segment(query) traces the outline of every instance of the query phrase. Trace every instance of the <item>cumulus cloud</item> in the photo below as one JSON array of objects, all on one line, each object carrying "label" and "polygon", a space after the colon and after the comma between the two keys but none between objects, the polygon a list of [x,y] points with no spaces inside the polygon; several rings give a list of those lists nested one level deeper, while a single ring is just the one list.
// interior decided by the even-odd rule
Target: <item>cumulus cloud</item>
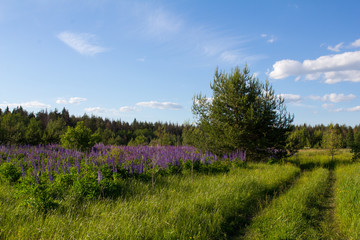
[{"label": "cumulus cloud", "polygon": [[95,39],[95,35],[90,34],[86,33],[76,33],[68,32],[64,31],[66,32],[62,32],[57,35],[58,39],[60,40],[73,49],[83,55],[95,55],[102,52],[106,51],[106,49],[91,42]]},{"label": "cumulus cloud", "polygon": [[353,94],[347,94],[349,95],[341,94],[332,93],[330,94],[326,94],[323,96],[316,96],[310,95],[308,98],[312,100],[317,100],[326,101],[334,103],[344,102],[347,101],[351,101],[357,97]]},{"label": "cumulus cloud", "polygon": [[20,106],[24,108],[51,108],[51,105],[47,104],[37,101],[29,101],[31,102],[15,103],[9,103],[5,102],[1,104],[0,105],[1,108],[5,108],[7,107],[11,108],[15,108]]},{"label": "cumulus cloud", "polygon": [[336,52],[340,52],[340,49],[343,48],[344,43],[342,42],[333,47],[332,46],[328,46],[328,50]]},{"label": "cumulus cloud", "polygon": [[314,80],[317,78],[322,77],[325,79],[325,83],[331,84],[343,81],[360,82],[360,51],[356,51],[354,52],[347,52],[339,54],[324,56],[322,56],[314,60],[304,60],[302,63],[298,61],[294,60],[287,59],[276,62],[273,66],[273,71],[269,75],[270,78],[275,79],[282,79],[291,76],[300,76],[305,75],[308,80]]},{"label": "cumulus cloud", "polygon": [[68,99],[60,98],[59,97],[56,101],[57,104],[80,104],[80,103],[85,101],[87,100],[86,98],[78,97],[72,97]]},{"label": "cumulus cloud", "polygon": [[136,103],[136,106],[138,106],[152,108],[166,110],[164,109],[177,110],[184,108],[179,104],[171,102],[164,102],[151,101],[147,102],[142,102]]},{"label": "cumulus cloud", "polygon": [[286,102],[291,103],[299,103],[303,100],[302,99],[300,95],[292,94],[280,94],[277,96],[279,96],[284,99],[285,99]]}]

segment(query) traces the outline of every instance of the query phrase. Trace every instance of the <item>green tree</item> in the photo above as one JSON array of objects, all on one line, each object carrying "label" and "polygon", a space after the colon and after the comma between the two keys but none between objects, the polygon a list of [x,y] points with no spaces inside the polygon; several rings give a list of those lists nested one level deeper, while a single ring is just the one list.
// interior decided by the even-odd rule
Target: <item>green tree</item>
[{"label": "green tree", "polygon": [[338,129],[336,128],[334,128],[333,124],[330,124],[330,125],[326,131],[324,132],[323,137],[322,147],[329,150],[329,152],[333,161],[334,156],[342,144],[342,137],[338,131]]},{"label": "green tree", "polygon": [[291,124],[294,117],[287,113],[284,101],[281,97],[277,96],[268,81],[262,83],[250,73],[249,69],[246,65],[241,71],[238,66],[228,74],[224,72],[220,72],[216,69],[213,82],[210,86],[212,90],[213,94],[211,98],[199,94],[194,97],[192,110],[195,116],[200,130],[204,132],[205,139],[203,140],[206,144],[205,148],[218,154],[224,154],[235,150],[241,148],[247,152],[247,156],[255,160],[263,160],[263,158],[276,154],[279,158],[286,154],[286,141],[288,132],[292,129]]},{"label": "green tree", "polygon": [[147,139],[144,135],[140,135],[138,136],[134,139],[131,139],[129,143],[128,142],[128,146],[142,146],[147,145]]},{"label": "green tree", "polygon": [[360,131],[356,132],[354,136],[354,140],[351,146],[351,151],[353,154],[353,161],[360,159]]},{"label": "green tree", "polygon": [[85,127],[83,122],[81,121],[76,124],[75,128],[69,127],[68,127],[66,132],[61,136],[61,143],[65,148],[72,149],[76,149],[82,151],[86,151],[90,150],[97,140],[99,140],[99,136],[96,134],[92,134],[90,128]]},{"label": "green tree", "polygon": [[61,118],[60,118],[56,120],[50,120],[45,129],[42,139],[45,144],[56,143],[60,143],[60,136],[65,132],[66,128],[65,121]]},{"label": "green tree", "polygon": [[26,129],[25,134],[26,143],[32,145],[36,145],[41,143],[41,139],[42,133],[41,129],[40,122],[35,119],[36,118],[31,118],[29,123]]},{"label": "green tree", "polygon": [[349,127],[346,135],[346,146],[347,148],[351,148],[354,143],[355,138],[354,137],[354,133],[352,127]]}]

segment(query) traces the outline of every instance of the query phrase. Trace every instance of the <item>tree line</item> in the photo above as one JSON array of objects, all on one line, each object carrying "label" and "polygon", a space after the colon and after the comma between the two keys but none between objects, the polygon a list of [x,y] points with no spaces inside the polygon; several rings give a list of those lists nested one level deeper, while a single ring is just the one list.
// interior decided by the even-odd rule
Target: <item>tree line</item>
[{"label": "tree line", "polygon": [[[205,143],[201,132],[200,127],[188,124],[189,123],[180,124],[156,122],[154,123],[137,121],[136,119],[131,123],[119,120],[112,120],[95,116],[89,116],[85,114],[81,116],[70,115],[68,110],[64,108],[62,111],[55,110],[47,112],[43,110],[36,113],[26,111],[21,107],[17,107],[10,111],[8,107],[3,111],[0,107],[0,144],[23,145],[31,145],[60,143],[62,135],[66,132],[68,127],[75,128],[78,122],[82,122],[85,127],[91,130],[91,133],[96,135],[96,141],[106,144],[119,145],[188,145],[199,147]],[[288,147],[292,149],[315,148],[326,148],[323,141],[324,135],[329,129],[330,125],[292,125],[292,131],[288,134],[287,141]],[[338,135],[341,148],[350,148],[354,141],[354,136],[360,133],[360,124],[353,127],[344,125],[335,124],[331,126],[333,127]]]},{"label": "tree line", "polygon": [[182,142],[181,136],[182,136],[183,125],[171,123],[156,122],[154,123],[137,121],[136,119],[131,123],[119,120],[112,120],[95,116],[89,116],[86,114],[79,116],[70,115],[68,110],[64,108],[62,111],[55,110],[53,111],[42,110],[36,113],[26,111],[20,106],[10,111],[8,107],[4,110],[0,109],[0,144],[23,145],[32,145],[60,143],[62,134],[63,136],[69,127],[74,129],[78,123],[82,122],[84,127],[88,128],[96,137],[96,141],[106,144],[117,145],[146,145],[150,144],[171,145],[180,145]]}]

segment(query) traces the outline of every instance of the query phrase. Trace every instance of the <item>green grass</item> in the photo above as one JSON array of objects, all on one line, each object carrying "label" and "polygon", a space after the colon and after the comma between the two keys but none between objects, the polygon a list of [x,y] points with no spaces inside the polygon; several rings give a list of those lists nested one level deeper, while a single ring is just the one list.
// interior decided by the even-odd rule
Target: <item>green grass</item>
[{"label": "green grass", "polygon": [[328,150],[324,149],[305,149],[301,150],[293,156],[288,159],[288,161],[298,166],[302,169],[312,169],[316,167],[322,167],[330,169],[334,169],[338,165],[351,164],[352,162],[351,157],[352,159],[352,154],[349,149],[340,149],[335,155],[333,160],[332,160]]},{"label": "green grass", "polygon": [[348,239],[360,239],[360,164],[358,163],[352,165],[339,167],[336,172],[337,181],[335,185],[335,216],[339,223],[341,231],[345,234]]},{"label": "green grass", "polygon": [[168,176],[156,184],[153,190],[150,183],[146,183],[136,180],[131,181],[129,193],[118,199],[102,199],[77,203],[69,197],[61,203],[60,207],[45,215],[25,206],[21,206],[21,199],[16,198],[14,188],[2,182],[0,186],[0,239],[225,239],[247,221],[247,217],[257,211],[259,202],[263,201],[267,195],[291,182],[299,174],[300,170],[292,165],[278,165],[250,164],[247,169],[232,169],[228,174],[204,175],[196,175],[193,180],[190,176]]},{"label": "green grass", "polygon": [[244,239],[319,239],[320,237],[317,232],[318,224],[317,220],[320,213],[319,207],[324,200],[324,194],[328,187],[329,170],[320,168],[310,172],[305,172],[293,187],[287,192],[272,201],[270,205],[263,210],[253,221],[245,235]]}]

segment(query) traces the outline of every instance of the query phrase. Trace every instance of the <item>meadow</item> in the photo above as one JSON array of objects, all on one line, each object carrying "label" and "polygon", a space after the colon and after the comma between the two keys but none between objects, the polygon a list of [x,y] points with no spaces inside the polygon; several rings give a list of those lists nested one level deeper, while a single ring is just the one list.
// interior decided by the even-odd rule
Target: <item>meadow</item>
[{"label": "meadow", "polygon": [[116,147],[99,145],[87,154],[63,149],[57,145],[36,147],[11,147],[1,146],[0,151],[0,239],[358,239],[360,230],[360,200],[359,163],[351,163],[351,153],[347,150],[340,150],[333,162],[326,151],[318,150],[302,150],[285,163],[280,164],[254,163],[246,161],[246,153],[241,151],[219,158],[210,153],[202,153],[191,147]]}]

